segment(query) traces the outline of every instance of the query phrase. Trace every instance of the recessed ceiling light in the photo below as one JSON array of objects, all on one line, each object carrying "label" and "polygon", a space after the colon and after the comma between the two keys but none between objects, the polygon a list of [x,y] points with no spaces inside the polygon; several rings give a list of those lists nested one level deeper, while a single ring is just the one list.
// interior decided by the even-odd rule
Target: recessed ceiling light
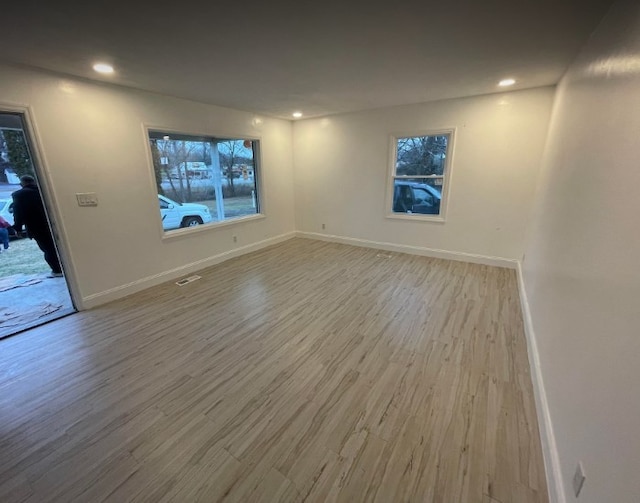
[{"label": "recessed ceiling light", "polygon": [[294,118],[301,118],[303,116],[302,112],[298,111],[297,111],[292,114]]},{"label": "recessed ceiling light", "polygon": [[498,85],[501,87],[506,87],[514,85],[516,82],[516,80],[512,78],[507,78],[509,79],[504,79],[500,81]]},{"label": "recessed ceiling light", "polygon": [[96,72],[106,74],[110,74],[114,72],[114,68],[110,65],[105,63],[97,63],[93,65],[93,68]]}]

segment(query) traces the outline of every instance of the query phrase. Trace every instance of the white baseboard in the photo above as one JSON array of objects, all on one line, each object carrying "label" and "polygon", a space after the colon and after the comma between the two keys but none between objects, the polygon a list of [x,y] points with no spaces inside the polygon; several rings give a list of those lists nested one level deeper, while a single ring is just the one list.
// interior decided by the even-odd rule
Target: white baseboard
[{"label": "white baseboard", "polygon": [[77,306],[82,309],[89,309],[97,306],[126,296],[162,283],[179,278],[186,275],[239,256],[294,238],[296,234],[295,232],[290,232],[275,237],[237,248],[154,275],[150,276],[101,292],[87,296],[82,298],[82,306]]},{"label": "white baseboard", "polygon": [[517,262],[517,275],[526,339],[538,420],[550,503],[566,503],[566,499],[559,458],[548,402],[546,395],[535,334],[524,281],[521,261]]},{"label": "white baseboard", "polygon": [[340,236],[298,231],[295,236],[299,237],[339,243],[394,252],[439,258],[449,260],[453,260],[513,269],[517,268],[518,261],[511,259],[444,250],[374,241],[360,239]]}]

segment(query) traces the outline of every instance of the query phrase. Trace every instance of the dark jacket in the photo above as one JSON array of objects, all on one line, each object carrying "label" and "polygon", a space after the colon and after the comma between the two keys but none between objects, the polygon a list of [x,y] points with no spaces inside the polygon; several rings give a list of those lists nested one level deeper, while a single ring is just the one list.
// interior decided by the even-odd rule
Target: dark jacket
[{"label": "dark jacket", "polygon": [[28,185],[17,191],[12,194],[14,205],[13,211],[14,219],[14,229],[19,233],[24,225],[30,238],[45,235],[50,233],[50,229],[41,197],[37,186],[33,185]]}]

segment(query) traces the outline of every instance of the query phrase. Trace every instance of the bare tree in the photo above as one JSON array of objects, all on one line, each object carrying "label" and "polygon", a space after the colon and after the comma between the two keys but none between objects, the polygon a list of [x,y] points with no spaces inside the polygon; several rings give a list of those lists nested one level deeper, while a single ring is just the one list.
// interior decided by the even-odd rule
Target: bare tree
[{"label": "bare tree", "polygon": [[[196,142],[180,140],[155,140],[158,152],[158,162],[162,158],[166,163],[160,163],[160,171],[169,182],[173,197],[180,202],[187,202],[192,200],[191,175],[188,168],[188,162],[193,159],[193,155],[198,149],[200,142]],[[174,183],[177,178],[178,186]]]},{"label": "bare tree", "polygon": [[402,175],[428,176],[429,175],[442,175],[444,168],[444,159],[446,154],[448,138],[445,134],[440,136],[421,136],[402,138],[398,138],[397,149],[397,174]]},{"label": "bare tree", "polygon": [[163,173],[160,150],[158,146],[158,139],[150,139],[152,157],[157,190],[158,194],[164,195],[164,190],[162,186]]},{"label": "bare tree", "polygon": [[242,148],[242,140],[228,140],[226,141],[219,142],[218,146],[220,151],[220,162],[224,175],[227,179],[231,196],[235,196],[236,193],[234,183],[234,179],[237,177],[233,170],[233,167],[239,155]]}]

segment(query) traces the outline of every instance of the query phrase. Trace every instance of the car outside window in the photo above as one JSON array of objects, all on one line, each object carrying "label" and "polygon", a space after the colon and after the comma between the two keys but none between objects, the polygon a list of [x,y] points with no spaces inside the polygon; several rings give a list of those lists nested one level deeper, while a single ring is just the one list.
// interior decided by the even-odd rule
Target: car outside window
[{"label": "car outside window", "polygon": [[168,232],[183,228],[215,224],[260,214],[260,205],[258,185],[259,163],[259,139],[204,137],[149,129],[148,134],[163,231]]},{"label": "car outside window", "polygon": [[428,134],[418,135],[396,136],[392,137],[391,174],[391,212],[390,216],[399,216],[428,219],[436,217],[442,221],[446,200],[447,181],[450,174],[450,163],[452,147],[453,130],[446,130]]},{"label": "car outside window", "polygon": [[427,192],[425,189],[421,188],[414,187],[413,192],[414,202],[417,204],[426,204],[432,206],[435,204],[435,200],[434,196]]}]

